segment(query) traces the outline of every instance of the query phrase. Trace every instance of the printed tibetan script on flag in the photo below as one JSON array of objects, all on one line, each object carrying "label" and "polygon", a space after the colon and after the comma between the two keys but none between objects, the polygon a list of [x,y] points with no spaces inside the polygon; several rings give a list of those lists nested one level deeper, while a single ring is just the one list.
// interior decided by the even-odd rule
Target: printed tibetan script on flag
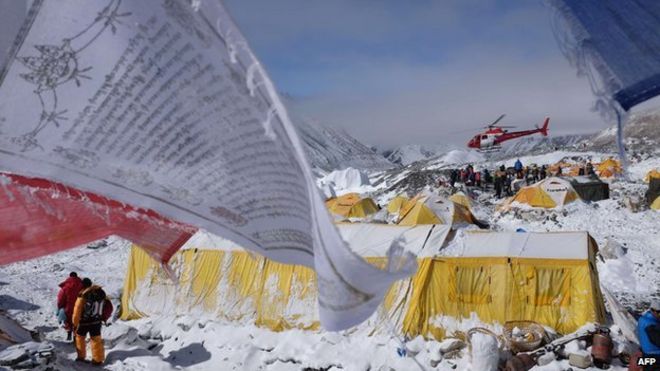
[{"label": "printed tibetan script on flag", "polygon": [[61,0],[35,2],[0,74],[0,163],[3,171],[49,179],[135,206],[151,209],[169,218],[203,228],[280,262],[306,265],[317,270],[320,316],[323,326],[334,331],[362,322],[374,311],[391,283],[414,271],[414,259],[400,259],[398,269],[378,270],[350,251],[333,226],[319,196],[299,140],[268,77],[219,1],[207,0],[194,7],[186,0]]}]

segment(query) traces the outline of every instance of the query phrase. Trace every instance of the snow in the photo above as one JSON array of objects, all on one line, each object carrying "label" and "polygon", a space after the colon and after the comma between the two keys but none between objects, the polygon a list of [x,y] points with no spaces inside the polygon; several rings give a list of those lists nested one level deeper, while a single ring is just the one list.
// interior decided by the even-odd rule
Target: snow
[{"label": "snow", "polygon": [[[230,322],[194,312],[177,316],[168,315],[125,322],[115,318],[112,325],[103,329],[106,342],[106,370],[167,370],[184,369],[207,370],[298,370],[306,368],[337,370],[485,370],[496,353],[488,335],[472,335],[472,354],[461,340],[447,338],[441,342],[421,338],[405,339],[391,330],[371,334],[373,320],[348,331],[338,332],[288,330],[278,333],[246,323]],[[611,184],[612,199],[591,203],[571,203],[563,209],[537,214],[497,213],[492,198],[480,197],[473,202],[475,216],[490,220],[492,230],[512,232],[521,227],[530,232],[561,231],[588,231],[602,249],[604,258],[597,263],[601,285],[612,293],[626,308],[641,311],[652,296],[660,296],[660,270],[658,266],[660,255],[660,218],[650,210],[634,212],[623,206],[622,198],[626,195],[642,194],[646,186],[640,182],[648,170],[659,166],[658,159],[650,158],[631,165],[632,183],[615,179]],[[103,286],[117,306],[121,292],[129,253],[129,243],[112,237],[108,246],[93,250],[81,247],[41,258],[0,267],[0,307],[25,327],[41,332],[44,340],[55,347],[58,369],[94,369],[88,366],[74,363],[75,353],[71,344],[65,342],[65,332],[58,327],[54,305],[59,283],[72,271],[91,278]],[[387,189],[392,181],[382,181],[385,173],[369,173],[351,168],[325,174],[321,182],[332,187],[338,194],[349,191],[370,192]],[[474,327],[482,327],[502,334],[502,324],[484,322],[474,314],[468,318],[435,317],[431,324],[445,328],[448,334],[460,331],[466,333]],[[468,161],[482,167],[489,163],[480,154],[464,151],[452,151],[438,159],[429,161],[425,169],[460,166]],[[466,229],[459,229],[438,254],[449,256],[461,256],[469,246]],[[523,163],[552,163],[578,154],[560,151],[550,154],[520,157]],[[532,370],[564,370],[570,367],[566,359],[558,360],[549,357]],[[199,234],[187,247],[210,244],[208,235]],[[612,326],[616,350],[625,348],[616,326]],[[407,169],[389,173],[391,179],[401,179],[415,170]],[[568,345],[573,351],[585,351],[583,344]],[[382,192],[383,201],[394,196],[395,192]],[[592,159],[605,158],[608,154],[590,153]],[[625,370],[617,363],[610,370]],[[503,162],[513,165],[515,158]]]},{"label": "snow", "polygon": [[363,171],[349,167],[342,170],[336,170],[331,172],[319,180],[318,183],[321,188],[331,187],[336,195],[340,196],[341,195],[354,192],[359,193],[366,193],[374,190],[371,184],[368,174]]},{"label": "snow", "polygon": [[399,147],[392,151],[386,158],[393,163],[404,165],[409,165],[416,162],[426,160],[433,157],[437,157],[456,147],[452,145],[427,145],[411,144]]},{"label": "snow", "polygon": [[449,166],[455,167],[459,167],[463,165],[474,163],[479,163],[485,161],[486,159],[483,154],[473,150],[467,150],[460,149],[456,150],[452,150],[436,159],[430,161],[431,166],[426,167],[430,170],[443,168],[447,168]]}]

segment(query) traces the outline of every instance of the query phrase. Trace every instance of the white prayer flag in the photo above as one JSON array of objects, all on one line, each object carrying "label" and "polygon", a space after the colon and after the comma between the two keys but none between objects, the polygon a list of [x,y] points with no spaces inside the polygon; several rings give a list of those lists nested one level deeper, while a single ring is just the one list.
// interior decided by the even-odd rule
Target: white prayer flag
[{"label": "white prayer flag", "polygon": [[392,249],[388,270],[378,270],[351,251],[341,239],[321,200],[298,137],[271,82],[219,0],[194,1],[178,0],[36,0],[0,74],[0,165],[3,170],[51,179],[140,207],[152,209],[168,217],[203,228],[277,261],[308,266],[316,270],[319,287],[319,306],[322,325],[329,330],[345,329],[364,320],[375,310],[392,282],[414,272],[415,260]]}]

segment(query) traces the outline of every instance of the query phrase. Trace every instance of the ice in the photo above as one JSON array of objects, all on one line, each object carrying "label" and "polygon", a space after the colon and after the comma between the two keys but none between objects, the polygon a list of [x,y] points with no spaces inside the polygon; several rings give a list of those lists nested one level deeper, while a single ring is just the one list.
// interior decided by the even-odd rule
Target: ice
[{"label": "ice", "polygon": [[478,332],[471,336],[470,340],[471,344],[471,348],[472,370],[477,371],[496,371],[498,368],[499,355],[497,339],[492,336]]},{"label": "ice", "polygon": [[333,188],[337,195],[341,195],[352,192],[361,193],[365,193],[374,189],[371,185],[368,174],[362,171],[349,167],[342,170],[335,170],[319,180],[319,182],[322,187],[329,186]]}]

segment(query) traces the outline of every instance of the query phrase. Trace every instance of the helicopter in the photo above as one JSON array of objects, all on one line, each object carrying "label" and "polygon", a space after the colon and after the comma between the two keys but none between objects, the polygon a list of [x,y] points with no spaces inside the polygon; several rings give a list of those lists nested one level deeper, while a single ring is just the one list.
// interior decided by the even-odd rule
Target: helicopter
[{"label": "helicopter", "polygon": [[481,151],[497,151],[501,149],[501,143],[505,141],[539,133],[544,136],[547,136],[548,132],[549,117],[546,117],[541,128],[537,127],[535,129],[510,132],[506,129],[516,127],[514,126],[508,126],[496,125],[506,116],[503,114],[492,123],[483,128],[487,131],[476,135],[468,142],[467,146]]}]

